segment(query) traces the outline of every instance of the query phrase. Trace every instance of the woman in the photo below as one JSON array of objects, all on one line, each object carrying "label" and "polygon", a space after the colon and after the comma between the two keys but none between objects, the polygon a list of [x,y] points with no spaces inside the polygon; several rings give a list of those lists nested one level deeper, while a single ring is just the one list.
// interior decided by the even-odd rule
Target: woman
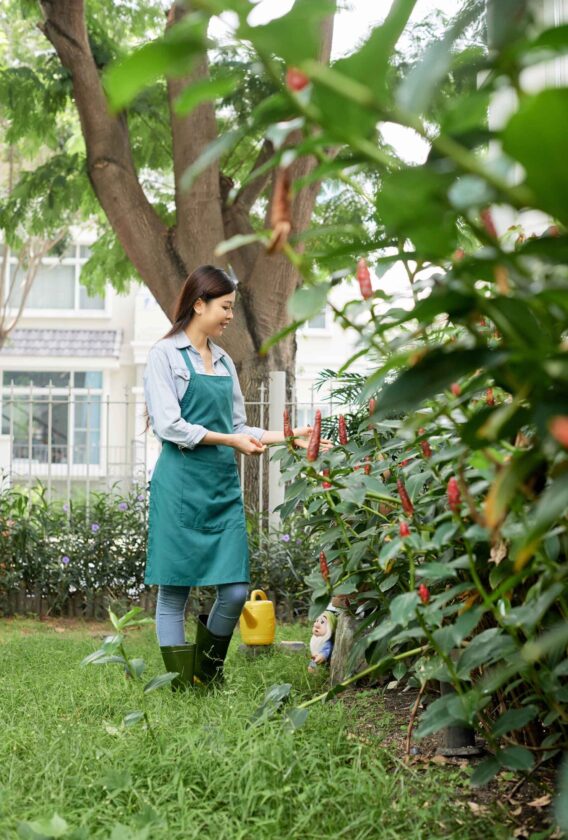
[{"label": "woman", "polygon": [[[243,398],[233,361],[213,340],[221,336],[233,317],[236,285],[224,271],[208,264],[197,268],[186,280],[178,299],[171,330],[151,348],[144,377],[144,389],[150,424],[163,446],[151,479],[147,564],[145,583],[159,585],[156,615],[157,635],[166,669],[179,673],[171,685],[175,689],[220,678],[231,636],[247,596],[249,577],[248,545],[242,496],[235,455],[257,456],[264,452],[267,444],[284,441],[284,433],[247,426]],[[209,616],[199,615],[195,645],[185,642],[184,613],[191,586],[216,585],[217,597]],[[310,427],[293,430],[300,446],[306,448]]]}]

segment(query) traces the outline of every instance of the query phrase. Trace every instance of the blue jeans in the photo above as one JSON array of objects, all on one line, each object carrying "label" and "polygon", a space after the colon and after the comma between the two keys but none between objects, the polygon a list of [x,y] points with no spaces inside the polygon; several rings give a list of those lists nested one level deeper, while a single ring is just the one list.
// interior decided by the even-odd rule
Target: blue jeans
[{"label": "blue jeans", "polygon": [[[185,608],[189,596],[190,586],[179,586],[159,585],[156,613],[156,631],[160,646],[166,646],[184,644],[185,640],[184,622]],[[244,583],[221,584],[217,588],[217,597],[209,615],[207,626],[212,633],[219,636],[231,636],[248,595],[248,584]]]}]

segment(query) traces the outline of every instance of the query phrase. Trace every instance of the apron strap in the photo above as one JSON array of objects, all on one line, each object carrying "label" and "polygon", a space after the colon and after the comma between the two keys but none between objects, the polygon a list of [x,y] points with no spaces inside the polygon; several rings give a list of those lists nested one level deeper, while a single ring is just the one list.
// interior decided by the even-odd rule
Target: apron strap
[{"label": "apron strap", "polygon": [[180,351],[186,363],[186,365],[189,370],[191,374],[195,374],[195,370],[188,353],[186,348],[180,348]]},{"label": "apron strap", "polygon": [[[187,348],[180,348],[180,351],[185,361],[190,373],[195,374],[195,369],[188,353]],[[229,375],[229,376],[233,377],[231,371],[223,355],[221,361],[225,367]]]}]

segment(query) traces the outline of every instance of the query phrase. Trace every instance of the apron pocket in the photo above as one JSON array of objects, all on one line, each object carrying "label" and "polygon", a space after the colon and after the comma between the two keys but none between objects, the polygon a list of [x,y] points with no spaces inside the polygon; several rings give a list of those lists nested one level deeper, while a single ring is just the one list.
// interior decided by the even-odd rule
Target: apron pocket
[{"label": "apron pocket", "polygon": [[218,477],[210,473],[201,475],[201,481],[192,481],[186,473],[184,477],[181,493],[180,523],[182,527],[200,531],[213,532],[219,532],[241,521],[244,515],[238,472],[235,465],[231,470],[225,467]]}]

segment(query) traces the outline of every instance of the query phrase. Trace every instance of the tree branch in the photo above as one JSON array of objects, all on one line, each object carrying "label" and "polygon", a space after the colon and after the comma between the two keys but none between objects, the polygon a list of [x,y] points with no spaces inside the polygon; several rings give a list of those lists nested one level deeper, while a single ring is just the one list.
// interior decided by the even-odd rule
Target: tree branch
[{"label": "tree branch", "polygon": [[169,315],[183,275],[180,271],[181,259],[173,255],[167,245],[168,229],[158,216],[145,195],[137,175],[132,156],[126,119],[124,115],[117,117],[110,114],[95,62],[89,45],[84,12],[84,0],[39,0],[45,21],[39,27],[54,47],[62,64],[72,75],[74,96],[87,149],[87,169],[89,178],[99,201],[128,257],[163,309]]}]

